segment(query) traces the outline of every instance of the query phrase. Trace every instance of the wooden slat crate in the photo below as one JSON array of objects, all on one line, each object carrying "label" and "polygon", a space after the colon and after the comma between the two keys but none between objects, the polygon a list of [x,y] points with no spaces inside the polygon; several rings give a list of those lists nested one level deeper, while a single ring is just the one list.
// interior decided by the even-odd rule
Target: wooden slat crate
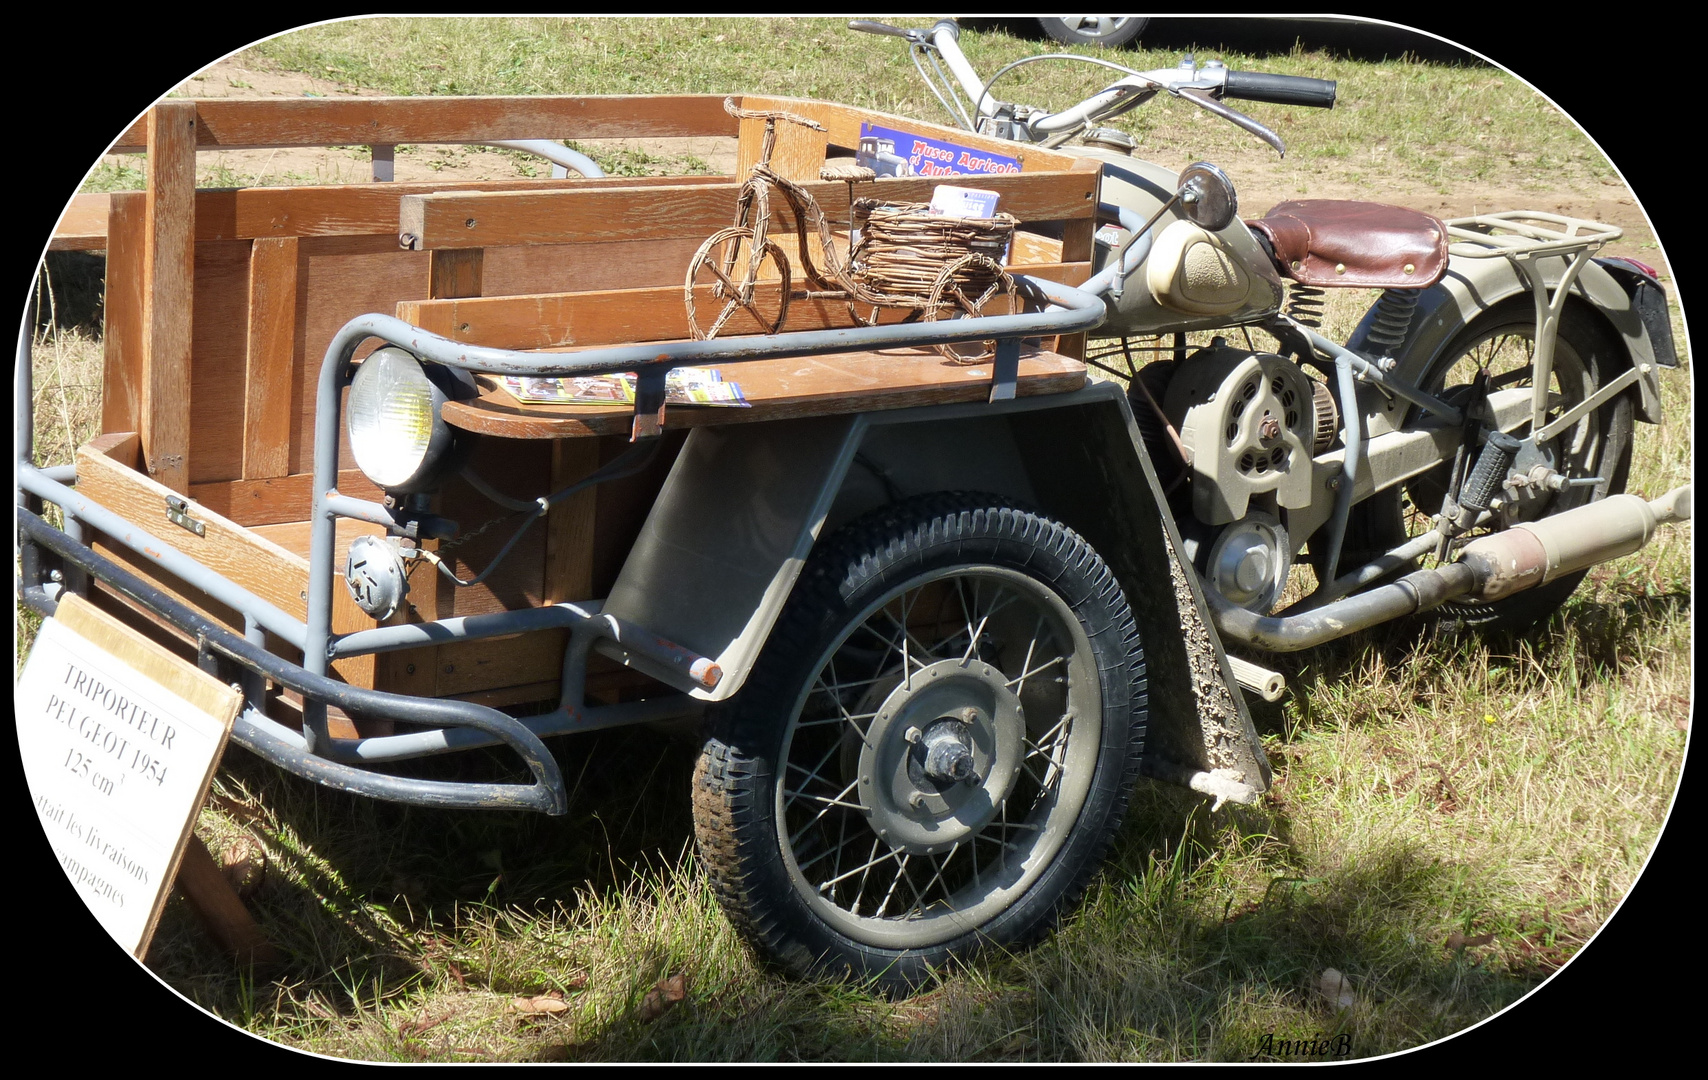
[{"label": "wooden slat crate", "polygon": [[[162,102],[120,138],[117,151],[148,150],[148,190],[79,198],[62,223],[54,247],[108,252],[102,430],[110,437],[80,456],[80,487],[170,543],[200,557],[213,549],[155,512],[166,491],[189,495],[195,512],[220,521],[221,570],[281,606],[306,589],[315,379],[327,344],[344,322],[365,312],[392,312],[450,338],[510,348],[561,349],[687,337],[680,285],[690,257],[704,238],[732,221],[738,178],[707,176],[348,185],[195,191],[195,152],[244,147],[452,142],[531,138],[736,137],[738,162],[756,160],[760,125],[731,119],[719,94],[636,98],[432,98]],[[848,188],[816,179],[826,156],[852,154],[863,120],[1020,158],[1022,173],[979,177],[1023,223],[1009,258],[1022,271],[1073,284],[1089,277],[1098,170],[1075,157],[834,104],[747,96],[743,108],[784,108],[819,120],[829,133],[784,138],[774,159],[846,227]],[[645,474],[588,492],[558,507],[484,586],[454,590],[426,570],[413,579],[414,618],[439,618],[603,595],[618,569],[683,436],[670,433],[662,460]],[[977,398],[986,377],[924,353],[916,363],[890,355],[731,370],[768,400],[720,416],[677,409],[670,427]],[[626,415],[524,406],[494,389],[452,421],[487,435],[476,461],[526,495],[559,489],[622,450]],[[341,678],[383,689],[507,702],[555,695],[562,635],[536,635],[521,643],[472,643],[340,663]],[[1077,387],[1084,374],[1066,341],[1022,366],[1022,394]],[[496,511],[459,480],[442,492],[440,511],[474,529]],[[912,177],[862,185],[859,194],[925,202],[937,180]],[[841,304],[796,303],[789,329],[847,325]],[[459,571],[481,568],[509,534],[499,527],[456,550]],[[344,448],[340,489],[359,498],[378,498]],[[335,621],[339,633],[374,624],[344,598]]]}]

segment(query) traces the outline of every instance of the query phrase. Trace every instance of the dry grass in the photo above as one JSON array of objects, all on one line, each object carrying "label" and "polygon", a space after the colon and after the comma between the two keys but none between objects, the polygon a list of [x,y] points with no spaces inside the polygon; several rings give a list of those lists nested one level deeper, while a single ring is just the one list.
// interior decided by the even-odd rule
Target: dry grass
[{"label": "dry grass", "polygon": [[[217,850],[244,835],[266,847],[272,871],[251,906],[290,960],[267,980],[250,982],[214,957],[185,909],[171,907],[149,965],[203,1007],[267,1039],[321,1053],[378,1061],[880,1060],[1135,1061],[1249,1059],[1280,1043],[1345,1035],[1354,1057],[1386,1053],[1449,1036],[1518,1001],[1576,956],[1632,888],[1664,825],[1682,764],[1692,683],[1689,526],[1594,574],[1558,618],[1520,639],[1434,638],[1400,624],[1276,662],[1290,680],[1285,701],[1253,710],[1276,776],[1261,805],[1211,813],[1195,795],[1145,783],[1102,879],[1062,930],[1029,953],[989,956],[913,999],[891,1001],[846,984],[793,982],[766,971],[735,939],[690,855],[686,791],[694,746],[641,731],[558,741],[577,793],[567,820],[394,808],[298,783],[243,755],[228,761],[200,830]],[[1677,420],[1639,432],[1632,485],[1655,493],[1688,476],[1689,430]],[[1346,973],[1354,1004],[1337,1011],[1315,989],[1325,968]],[[1689,368],[1664,376],[1670,416],[1688,415]],[[680,976],[685,1000],[658,1010],[660,981]]]}]

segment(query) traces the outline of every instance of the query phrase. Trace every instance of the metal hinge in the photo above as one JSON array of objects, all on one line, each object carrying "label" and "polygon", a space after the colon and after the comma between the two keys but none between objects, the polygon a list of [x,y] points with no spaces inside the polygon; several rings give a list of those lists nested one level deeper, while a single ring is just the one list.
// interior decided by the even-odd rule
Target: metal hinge
[{"label": "metal hinge", "polygon": [[205,537],[205,524],[190,517],[188,513],[189,506],[186,500],[177,495],[169,495],[165,497],[166,507],[166,516],[168,520],[193,533],[199,537]]}]

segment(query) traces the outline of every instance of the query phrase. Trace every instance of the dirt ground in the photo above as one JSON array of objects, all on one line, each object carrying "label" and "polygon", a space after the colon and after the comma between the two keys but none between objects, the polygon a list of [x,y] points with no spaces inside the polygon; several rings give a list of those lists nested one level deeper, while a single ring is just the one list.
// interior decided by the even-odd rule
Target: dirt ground
[{"label": "dirt ground", "polygon": [[[200,154],[199,171],[204,174],[225,168],[247,183],[358,183],[371,178],[371,158],[366,148],[291,148],[274,150],[228,151]],[[384,97],[380,91],[350,89],[340,83],[308,75],[245,65],[233,57],[216,63],[177,88],[173,93],[197,98]],[[549,175],[549,162],[477,146],[420,145],[400,148],[395,156],[394,179],[399,182],[443,180],[472,181]],[[715,174],[733,174],[736,166],[736,139],[711,137],[643,140],[584,140],[577,144],[592,153],[630,147],[665,159],[698,158]],[[122,157],[110,156],[104,161],[122,161]]]}]

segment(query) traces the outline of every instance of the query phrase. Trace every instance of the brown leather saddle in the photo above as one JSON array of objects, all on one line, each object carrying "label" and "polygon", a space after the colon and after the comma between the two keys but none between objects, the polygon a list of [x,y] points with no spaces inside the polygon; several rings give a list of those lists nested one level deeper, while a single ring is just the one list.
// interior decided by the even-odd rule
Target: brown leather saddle
[{"label": "brown leather saddle", "polygon": [[1442,220],[1419,211],[1377,203],[1345,200],[1295,200],[1276,205],[1264,218],[1246,223],[1270,242],[1279,271],[1299,283],[1316,287],[1425,288],[1437,282],[1445,273],[1448,260],[1448,234]]}]

